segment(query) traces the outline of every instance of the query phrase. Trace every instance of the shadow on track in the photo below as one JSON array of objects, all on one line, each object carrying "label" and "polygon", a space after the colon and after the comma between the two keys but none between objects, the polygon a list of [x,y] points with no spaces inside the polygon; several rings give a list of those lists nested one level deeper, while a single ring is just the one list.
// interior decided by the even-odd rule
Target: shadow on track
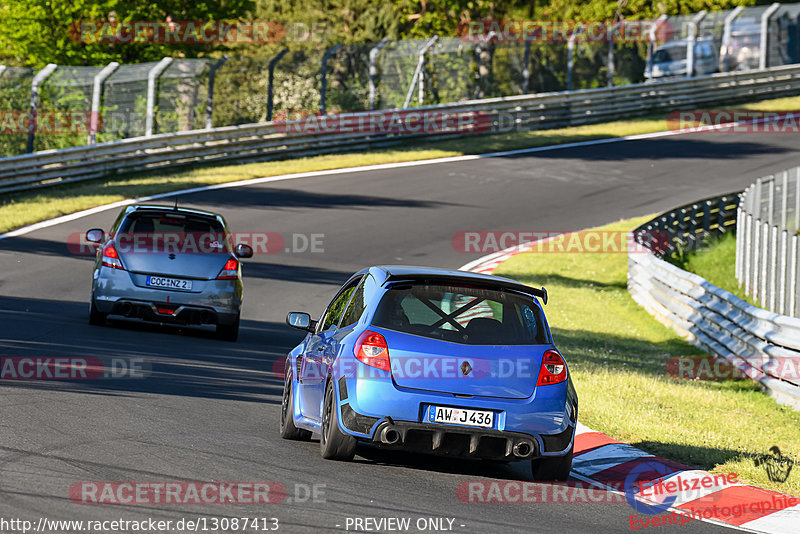
[{"label": "shadow on track", "polygon": [[83,393],[118,395],[148,393],[279,403],[283,380],[281,373],[285,354],[301,340],[303,334],[283,324],[242,319],[239,341],[232,343],[216,339],[213,327],[195,328],[148,324],[136,321],[111,319],[106,327],[90,326],[87,321],[87,303],[0,297],[0,323],[3,327],[0,337],[0,352],[3,356],[50,357],[98,357],[108,366],[113,359],[141,358],[145,369],[149,368],[144,377],[88,380],[0,380],[0,387],[29,388],[55,388]]}]

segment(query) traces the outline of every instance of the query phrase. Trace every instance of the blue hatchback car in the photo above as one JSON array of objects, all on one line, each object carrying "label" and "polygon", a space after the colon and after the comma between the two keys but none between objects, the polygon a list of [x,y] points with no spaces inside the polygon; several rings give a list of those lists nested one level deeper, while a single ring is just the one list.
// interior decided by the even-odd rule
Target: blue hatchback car
[{"label": "blue hatchback car", "polygon": [[547,292],[506,278],[459,271],[407,266],[374,266],[356,273],[340,289],[317,322],[304,312],[288,313],[287,324],[308,332],[304,340],[287,355],[280,430],[284,439],[307,440],[319,432],[322,456],[331,459],[353,459],[357,442],[368,442],[381,447],[455,456],[510,461],[530,460],[534,480],[566,480],[570,475],[578,402],[565,359],[555,348],[540,302],[547,304]]}]

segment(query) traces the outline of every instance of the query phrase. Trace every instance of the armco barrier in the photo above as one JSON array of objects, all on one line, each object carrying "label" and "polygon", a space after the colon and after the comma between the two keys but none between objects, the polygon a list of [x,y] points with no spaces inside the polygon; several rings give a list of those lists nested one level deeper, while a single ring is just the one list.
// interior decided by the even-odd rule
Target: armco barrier
[{"label": "armco barrier", "polygon": [[[326,133],[286,131],[290,123],[271,122],[132,138],[114,142],[0,158],[0,193],[30,189],[45,186],[164,167],[206,162],[265,160],[326,153],[352,149],[368,149],[422,136],[431,139],[456,135],[451,133],[420,133],[403,135],[365,131]],[[559,93],[549,93],[489,99],[415,108],[402,112],[474,113],[478,119],[474,131],[492,133],[509,129],[530,130],[593,123],[708,104],[800,94],[800,65],[790,65],[765,70],[727,73],[648,84],[642,84]],[[365,113],[350,113],[338,116],[356,121]]]},{"label": "armco barrier", "polygon": [[[628,288],[634,300],[664,324],[672,328],[692,343],[715,356],[724,359],[764,387],[779,402],[800,410],[800,377],[797,370],[800,366],[800,319],[779,315],[751,305],[729,292],[715,286],[699,276],[685,271],[658,257],[654,254],[631,253],[628,257]],[[648,246],[646,237],[663,226],[665,221],[680,220],[686,223],[687,206],[658,217],[634,231],[642,245]],[[736,210],[736,204],[730,203],[731,195],[694,203],[700,206],[722,205],[728,213]],[[682,232],[699,235],[698,222],[704,220],[703,213],[712,213],[701,209]],[[730,231],[734,226],[730,224],[713,227],[711,231]]]}]

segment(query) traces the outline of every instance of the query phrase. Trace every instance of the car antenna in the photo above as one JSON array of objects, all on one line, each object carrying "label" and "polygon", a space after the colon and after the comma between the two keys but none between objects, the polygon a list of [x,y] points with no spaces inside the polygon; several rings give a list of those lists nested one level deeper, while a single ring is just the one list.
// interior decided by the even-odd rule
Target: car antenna
[{"label": "car antenna", "polygon": [[173,209],[177,211],[178,209],[178,197],[177,194],[174,198],[174,205]]}]

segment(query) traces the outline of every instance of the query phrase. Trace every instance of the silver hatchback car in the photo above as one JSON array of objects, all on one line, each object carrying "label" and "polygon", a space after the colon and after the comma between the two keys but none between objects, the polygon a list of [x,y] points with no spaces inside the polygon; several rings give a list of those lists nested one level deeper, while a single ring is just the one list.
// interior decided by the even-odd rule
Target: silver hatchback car
[{"label": "silver hatchback car", "polygon": [[219,338],[235,341],[238,336],[243,289],[240,259],[252,257],[253,249],[245,244],[233,245],[224,217],[214,213],[175,207],[148,205],[131,205],[123,210],[107,235],[100,229],[88,230],[86,240],[99,245],[94,267],[89,315],[90,324],[104,324],[108,315],[118,315],[156,322],[189,325],[214,324]]}]

